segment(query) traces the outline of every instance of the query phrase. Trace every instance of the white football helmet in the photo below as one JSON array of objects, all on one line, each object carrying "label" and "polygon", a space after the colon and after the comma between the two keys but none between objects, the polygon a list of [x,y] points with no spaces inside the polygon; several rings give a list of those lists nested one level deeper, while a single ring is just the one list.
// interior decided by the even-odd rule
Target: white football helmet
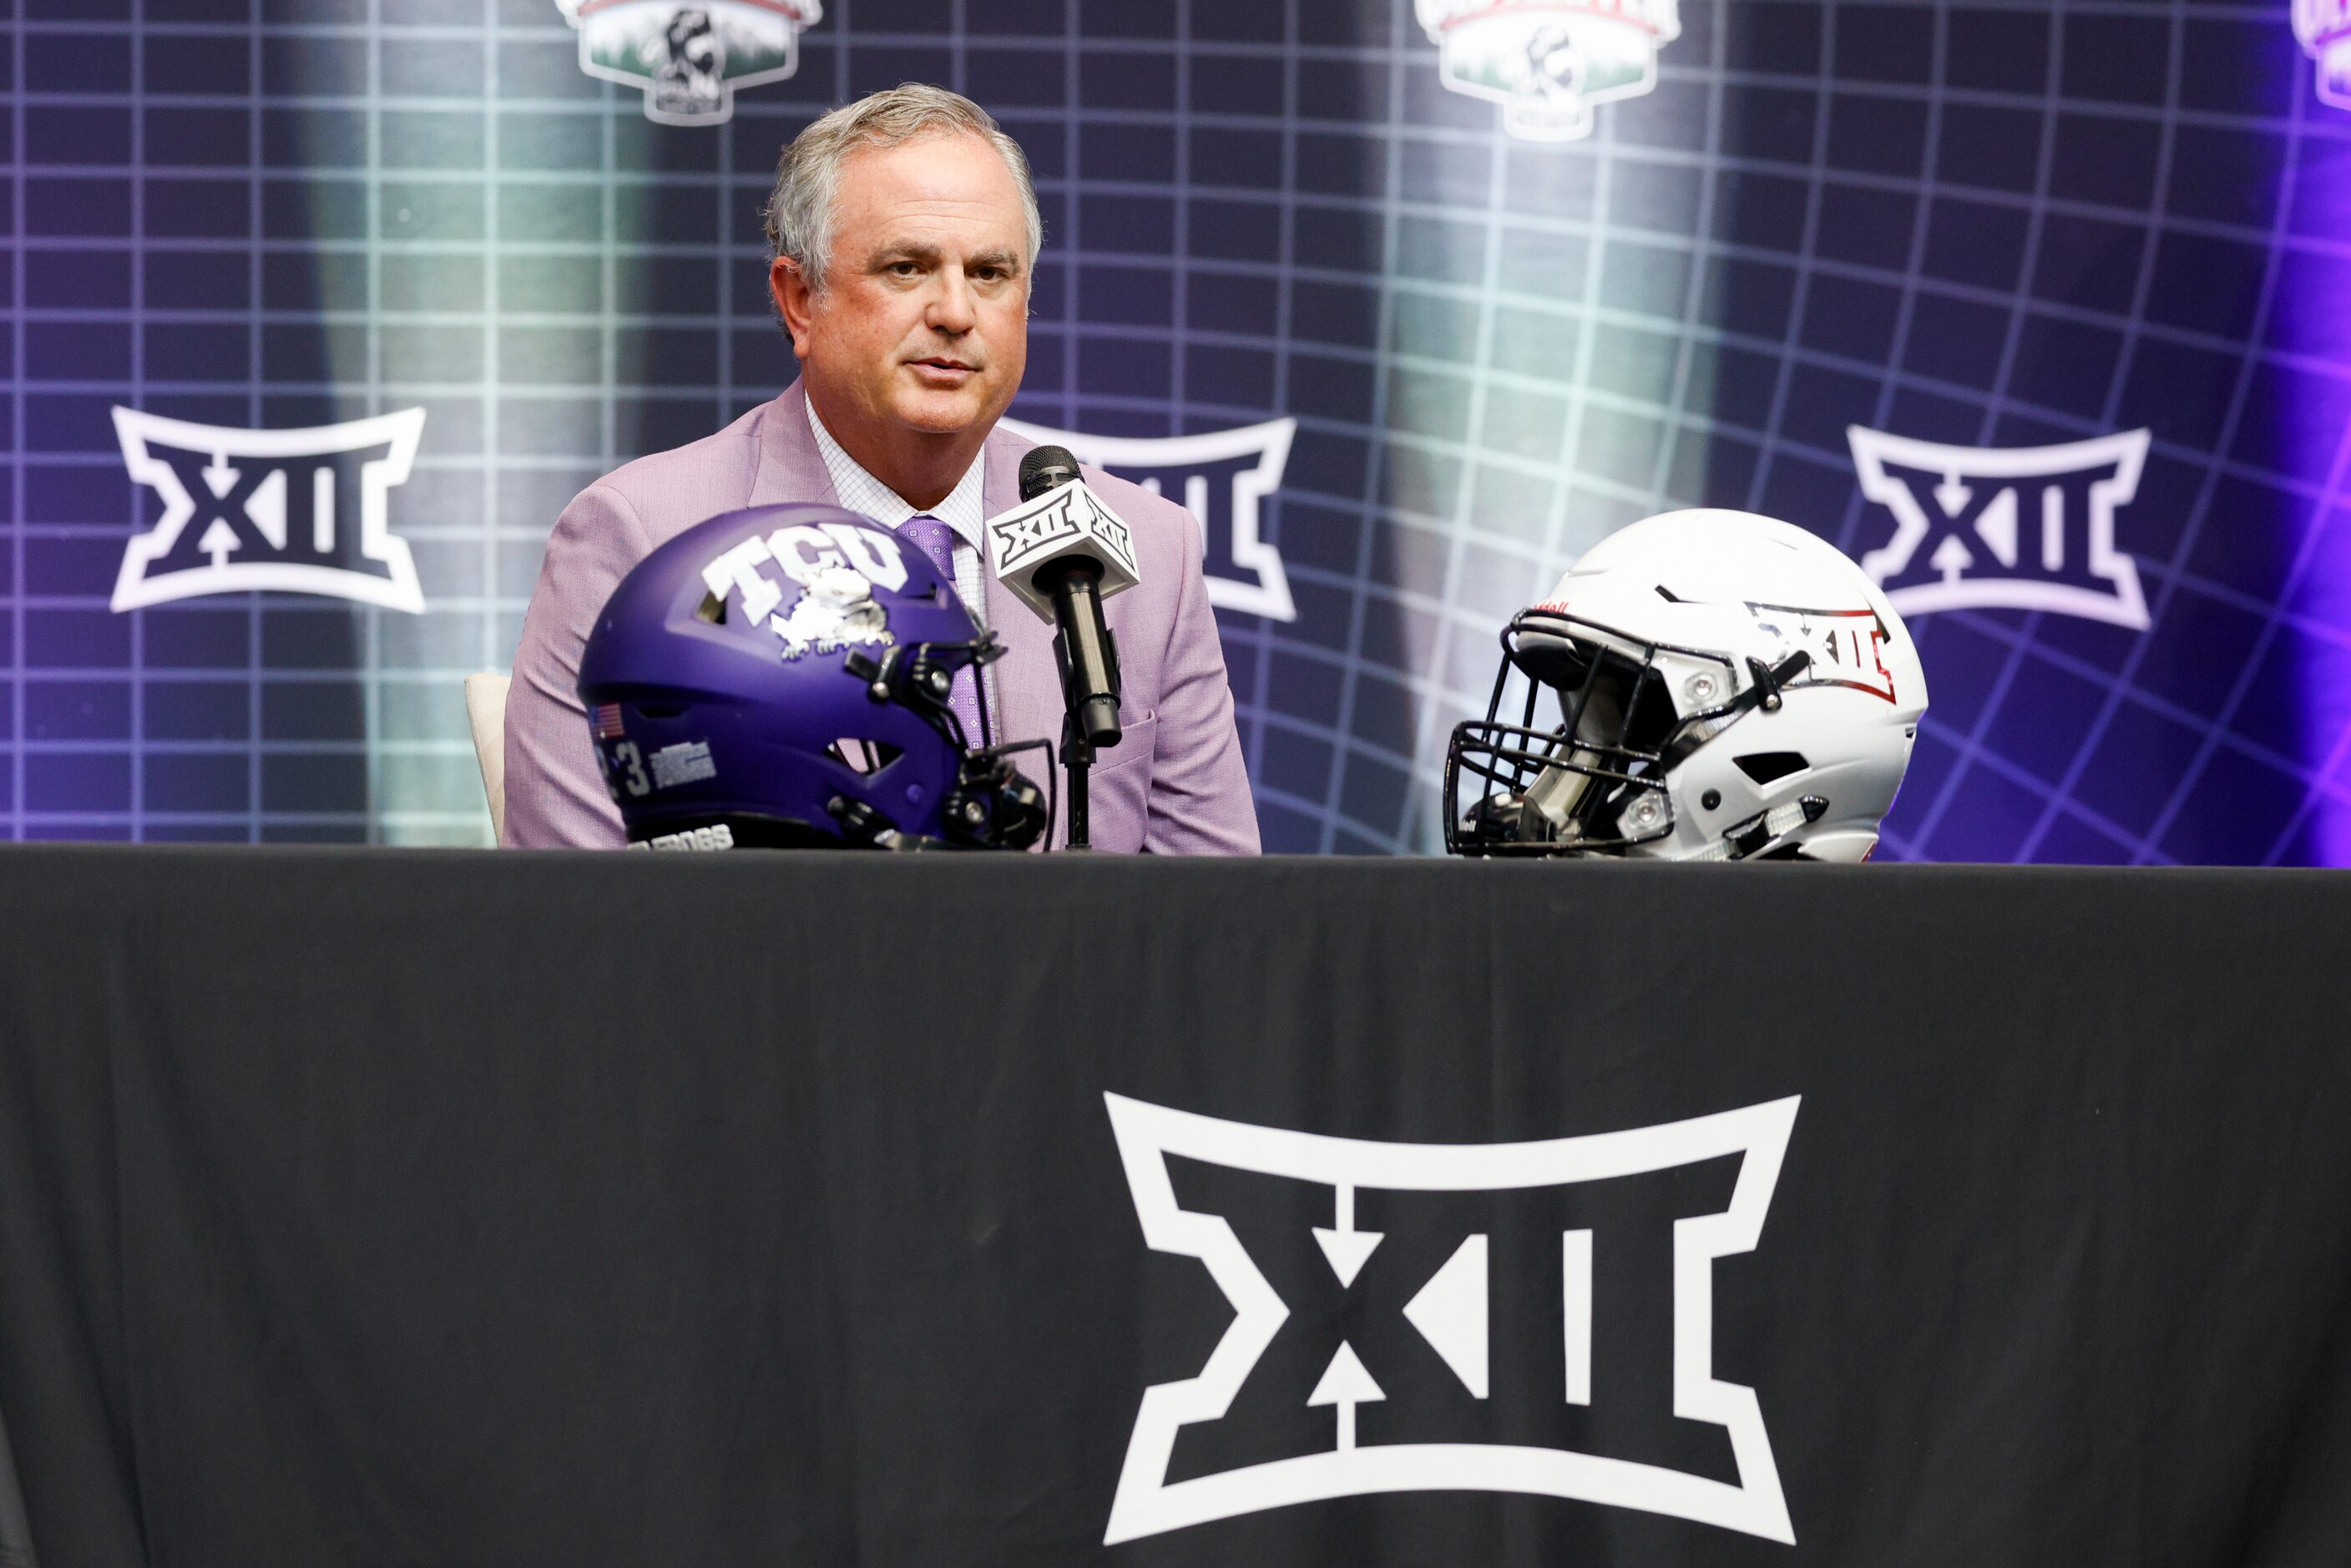
[{"label": "white football helmet", "polygon": [[[1877,585],[1834,547],[1793,525],[1743,512],[1696,508],[1653,517],[1612,534],[1574,563],[1547,601],[1515,616],[1501,636],[1504,656],[1485,718],[1455,727],[1446,766],[1447,849],[1458,854],[1605,854],[1680,861],[1782,859],[1859,862],[1869,854],[1904,774],[1928,694],[1912,638]],[[1560,723],[1538,728],[1538,704],[1546,691],[1557,701]],[[1524,678],[1515,724],[1502,715],[1514,672]]]}]

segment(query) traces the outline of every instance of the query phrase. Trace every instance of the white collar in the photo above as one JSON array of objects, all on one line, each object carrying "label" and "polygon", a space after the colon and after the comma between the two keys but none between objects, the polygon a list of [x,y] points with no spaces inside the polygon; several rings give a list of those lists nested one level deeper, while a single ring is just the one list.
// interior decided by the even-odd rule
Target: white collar
[{"label": "white collar", "polygon": [[914,507],[864,468],[841,446],[821,421],[810,400],[803,396],[809,424],[824,465],[842,506],[870,516],[893,529],[914,516],[927,515],[944,523],[968,547],[980,549],[984,508],[982,494],[984,455],[976,455],[968,469],[938,506],[926,509]]}]

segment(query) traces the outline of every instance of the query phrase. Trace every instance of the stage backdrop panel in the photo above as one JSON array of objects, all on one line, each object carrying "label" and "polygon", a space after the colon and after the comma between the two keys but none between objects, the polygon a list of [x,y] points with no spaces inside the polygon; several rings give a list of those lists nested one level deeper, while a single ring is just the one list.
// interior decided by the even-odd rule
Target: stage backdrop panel
[{"label": "stage backdrop panel", "polygon": [[788,0],[581,5],[575,0],[25,0],[4,26],[0,529],[0,829],[12,836],[478,842],[487,834],[456,689],[464,674],[507,665],[548,528],[569,496],[627,457],[703,435],[778,390],[794,370],[770,315],[759,213],[780,145],[825,108],[910,78],[961,88],[998,113],[1035,162],[1047,225],[1027,383],[1014,412],[1197,508],[1266,839],[1289,851],[1429,851],[1445,736],[1486,698],[1498,627],[1608,530],[1669,506],[1730,505],[1792,517],[1861,558],[1914,621],[1935,698],[1884,852],[1922,859],[2331,863],[2351,859],[2345,758],[2351,641],[2351,12],[2343,0],[2072,7],[1917,0],[1628,0],[1595,6],[1454,0]]},{"label": "stage backdrop panel", "polygon": [[80,850],[0,856],[0,1400],[41,1560],[79,1565],[748,1563],[1645,1564],[2318,1563],[2351,1557],[2351,1202],[2338,1005],[2351,892],[2319,876],[1938,868],[1567,868],[1391,862],[396,855],[379,851]]}]

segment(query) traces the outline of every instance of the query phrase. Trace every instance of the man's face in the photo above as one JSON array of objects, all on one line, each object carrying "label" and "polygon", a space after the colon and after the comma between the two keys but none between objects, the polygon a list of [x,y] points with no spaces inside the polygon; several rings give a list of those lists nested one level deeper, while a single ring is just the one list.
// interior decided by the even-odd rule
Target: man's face
[{"label": "man's face", "polygon": [[1025,369],[1029,277],[1028,230],[1019,186],[994,147],[975,135],[926,135],[891,149],[861,148],[844,159],[835,199],[833,240],[825,290],[810,292],[789,262],[778,261],[770,281],[803,370],[829,425],[846,423],[863,430],[835,430],[845,444],[888,444],[908,433],[942,435],[989,428],[1010,402]]}]

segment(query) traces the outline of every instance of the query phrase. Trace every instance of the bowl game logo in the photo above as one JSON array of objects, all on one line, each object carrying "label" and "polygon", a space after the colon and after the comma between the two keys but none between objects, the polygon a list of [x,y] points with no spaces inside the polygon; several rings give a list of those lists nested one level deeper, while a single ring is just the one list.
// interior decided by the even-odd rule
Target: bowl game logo
[{"label": "bowl game logo", "polygon": [[799,34],[821,19],[821,0],[703,0],[684,5],[675,0],[555,0],[566,18],[579,32],[580,65],[588,75],[643,89],[647,117],[658,123],[682,126],[716,125],[732,118],[735,89],[789,78],[797,70]]},{"label": "bowl game logo", "polygon": [[1677,0],[1416,0],[1416,16],[1440,51],[1440,78],[1449,89],[1501,103],[1505,131],[1521,139],[1556,141],[1580,139],[1591,134],[1596,104],[1647,94],[1656,86],[1658,50],[1680,35]]},{"label": "bowl game logo", "polygon": [[[1798,1096],[1636,1129],[1515,1144],[1380,1143],[1238,1123],[1106,1093],[1103,1097],[1146,1247],[1199,1261],[1232,1314],[1196,1375],[1144,1389],[1106,1524],[1110,1544],[1278,1507],[1364,1494],[1455,1490],[1525,1493],[1667,1515],[1789,1544],[1796,1538],[1756,1389],[1715,1376],[1715,1261],[1758,1247],[1799,1110]],[[1707,1429],[1722,1462],[1706,1475],[1663,1462]]]},{"label": "bowl game logo", "polygon": [[131,479],[155,490],[164,505],[159,520],[127,544],[110,607],[118,612],[195,596],[254,590],[326,595],[418,614],[426,606],[410,547],[388,529],[388,493],[409,477],[426,414],[419,408],[328,426],[260,431],[204,425],[116,406],[111,414]]},{"label": "bowl game logo", "polygon": [[2351,0],[2294,0],[2293,16],[2295,32],[2305,51],[2317,62],[2317,93],[2324,102],[2351,110]]}]

